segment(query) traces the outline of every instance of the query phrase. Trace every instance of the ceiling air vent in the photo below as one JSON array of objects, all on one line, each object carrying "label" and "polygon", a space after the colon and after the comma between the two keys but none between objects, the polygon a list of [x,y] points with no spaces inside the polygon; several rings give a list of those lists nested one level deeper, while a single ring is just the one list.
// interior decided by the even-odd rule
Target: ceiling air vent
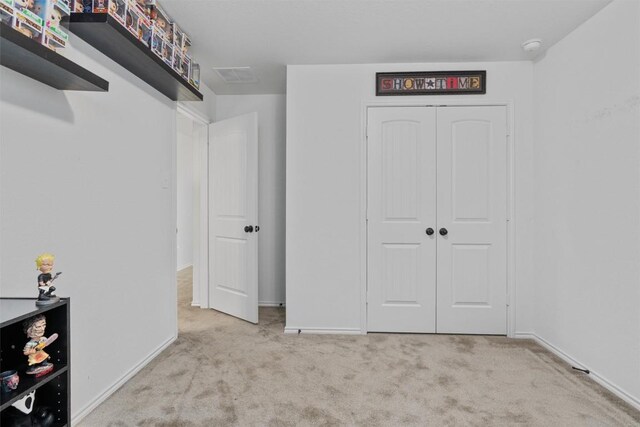
[{"label": "ceiling air vent", "polygon": [[254,83],[258,82],[258,80],[252,71],[250,67],[214,67],[213,70],[222,78],[224,82],[229,83]]}]

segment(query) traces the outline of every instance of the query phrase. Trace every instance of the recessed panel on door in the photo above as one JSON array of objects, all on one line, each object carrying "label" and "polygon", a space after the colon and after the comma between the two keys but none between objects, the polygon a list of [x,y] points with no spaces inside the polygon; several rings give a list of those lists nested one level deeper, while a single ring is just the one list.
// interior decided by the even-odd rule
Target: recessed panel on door
[{"label": "recessed panel on door", "polygon": [[248,287],[246,266],[247,262],[247,241],[244,239],[235,239],[217,236],[215,240],[215,246],[212,252],[218,255],[213,259],[214,267],[214,285],[217,290],[223,292],[227,292],[244,297],[248,296]]},{"label": "recessed panel on door", "polygon": [[213,138],[212,149],[212,157],[214,161],[211,168],[212,180],[214,191],[213,197],[216,202],[212,205],[217,216],[234,217],[242,221],[246,221],[246,206],[247,200],[246,196],[247,152],[247,132],[230,132],[229,134],[221,135]]},{"label": "recessed panel on door", "polygon": [[368,253],[368,331],[419,332],[435,332],[435,237],[425,234],[426,228],[435,226],[435,113],[433,108],[419,107],[402,108],[370,108],[368,114],[368,203],[367,207]]},{"label": "recessed panel on door", "polygon": [[383,244],[382,255],[382,270],[383,276],[382,280],[383,292],[383,306],[395,306],[406,305],[415,306],[419,305],[419,295],[418,291],[420,280],[419,274],[420,274],[419,258],[421,253],[419,244]]},{"label": "recessed panel on door", "polygon": [[418,176],[421,165],[418,164],[420,151],[419,143],[420,122],[395,120],[382,123],[382,170],[383,192],[382,197],[384,210],[382,218],[386,221],[417,221],[419,216],[419,207],[420,198]]},{"label": "recessed panel on door", "polygon": [[489,221],[491,201],[490,187],[491,153],[491,133],[492,126],[491,122],[476,120],[470,120],[451,123],[451,147],[452,186],[451,190],[452,200],[452,213],[454,221]]},{"label": "recessed panel on door", "polygon": [[451,259],[452,275],[451,286],[451,299],[450,303],[452,307],[491,307],[491,302],[490,251],[492,245],[484,244],[455,244],[450,246],[452,252]]}]

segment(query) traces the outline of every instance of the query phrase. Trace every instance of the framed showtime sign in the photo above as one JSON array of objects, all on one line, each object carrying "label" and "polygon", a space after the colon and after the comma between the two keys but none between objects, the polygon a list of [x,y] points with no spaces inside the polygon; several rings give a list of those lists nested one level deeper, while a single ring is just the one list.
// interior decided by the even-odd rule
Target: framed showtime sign
[{"label": "framed showtime sign", "polygon": [[486,94],[486,71],[438,71],[436,72],[402,72],[376,73],[376,96],[421,95],[431,95]]}]

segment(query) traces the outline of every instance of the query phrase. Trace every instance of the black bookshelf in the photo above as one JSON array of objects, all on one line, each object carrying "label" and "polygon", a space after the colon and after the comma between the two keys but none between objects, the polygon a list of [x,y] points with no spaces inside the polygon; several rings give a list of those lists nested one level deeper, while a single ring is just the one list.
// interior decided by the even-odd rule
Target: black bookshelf
[{"label": "black bookshelf", "polygon": [[[63,298],[57,303],[42,307],[36,306],[34,298],[0,298],[0,371],[17,370],[19,377],[19,383],[16,390],[0,393],[0,425],[11,425],[11,416],[15,414],[25,416],[11,406],[35,389],[35,398],[34,409],[43,406],[49,408],[55,417],[54,426],[70,426],[70,299]],[[27,357],[23,355],[22,350],[28,339],[23,330],[23,321],[39,314],[44,315],[47,322],[45,336],[49,337],[54,333],[58,333],[58,338],[46,348],[54,367],[53,371],[37,378],[26,374],[27,364]]]},{"label": "black bookshelf", "polygon": [[0,23],[0,64],[4,66],[45,84],[60,90],[89,91],[98,91],[107,92],[110,84],[105,80],[50,49],[3,23]]},{"label": "black bookshelf", "polygon": [[69,30],[157,90],[170,99],[176,101],[203,101],[203,95],[160,58],[149,48],[123,26],[107,13],[72,13],[69,22]]}]

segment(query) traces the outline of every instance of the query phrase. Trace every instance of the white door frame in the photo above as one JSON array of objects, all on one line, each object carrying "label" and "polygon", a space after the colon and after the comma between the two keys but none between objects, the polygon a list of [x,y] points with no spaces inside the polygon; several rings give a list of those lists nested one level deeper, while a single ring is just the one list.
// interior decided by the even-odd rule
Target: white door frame
[{"label": "white door frame", "polygon": [[515,305],[516,298],[515,265],[515,158],[514,116],[513,101],[495,101],[473,102],[469,100],[437,102],[430,100],[407,100],[391,99],[382,101],[366,101],[361,104],[361,146],[360,161],[363,166],[361,170],[360,213],[361,224],[360,235],[360,264],[361,290],[360,294],[361,302],[361,330],[363,334],[367,334],[367,249],[368,245],[367,226],[367,189],[368,185],[367,142],[367,127],[368,109],[374,107],[405,107],[426,106],[430,107],[449,106],[505,106],[507,113],[507,250],[507,336],[511,338],[515,337],[516,318]]},{"label": "white door frame", "polygon": [[[199,183],[198,195],[194,194],[194,199],[198,198],[194,211],[196,217],[194,221],[193,252],[193,293],[192,306],[198,306],[202,308],[209,308],[209,290],[208,286],[209,270],[208,225],[208,135],[204,141],[193,141],[194,158],[199,162],[194,166],[198,174],[195,180]],[[180,102],[177,106],[177,112],[190,118],[194,121],[205,126],[205,132],[208,132],[208,125],[212,122],[207,117]]]}]

